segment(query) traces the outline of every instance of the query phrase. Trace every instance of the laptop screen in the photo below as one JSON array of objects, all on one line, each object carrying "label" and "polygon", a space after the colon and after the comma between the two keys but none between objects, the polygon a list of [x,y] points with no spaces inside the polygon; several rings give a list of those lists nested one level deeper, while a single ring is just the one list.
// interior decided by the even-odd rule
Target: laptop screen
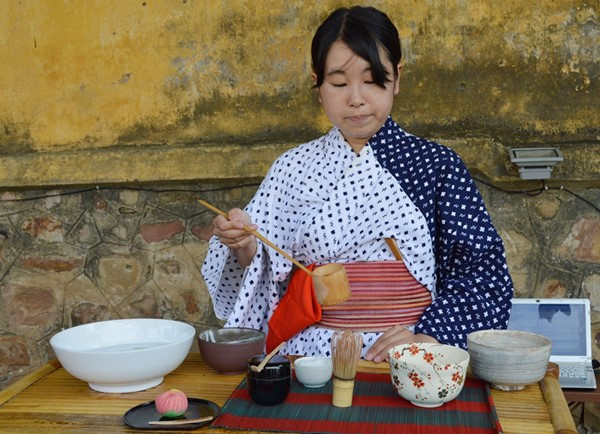
[{"label": "laptop screen", "polygon": [[552,340],[551,356],[586,356],[586,304],[563,304],[541,303],[513,303],[508,328],[513,330],[526,331],[543,335]]}]

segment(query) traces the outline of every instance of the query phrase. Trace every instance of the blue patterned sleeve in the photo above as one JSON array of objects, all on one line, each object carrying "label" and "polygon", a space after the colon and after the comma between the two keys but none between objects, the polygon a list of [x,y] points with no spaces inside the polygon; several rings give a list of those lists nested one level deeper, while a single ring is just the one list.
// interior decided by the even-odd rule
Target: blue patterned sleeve
[{"label": "blue patterned sleeve", "polygon": [[467,335],[476,330],[506,328],[510,312],[513,287],[506,262],[503,244],[491,220],[478,190],[461,159],[451,150],[444,159],[439,162],[435,195],[435,239],[437,282],[437,297],[427,309],[416,326],[415,332],[429,335],[444,343],[465,348]]}]

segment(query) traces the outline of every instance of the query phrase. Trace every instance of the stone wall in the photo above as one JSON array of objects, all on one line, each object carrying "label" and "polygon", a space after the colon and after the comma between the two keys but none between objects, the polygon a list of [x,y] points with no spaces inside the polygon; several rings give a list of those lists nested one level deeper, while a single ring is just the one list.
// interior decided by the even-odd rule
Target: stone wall
[{"label": "stone wall", "polygon": [[[185,185],[169,186],[170,190],[197,190],[159,193],[137,188],[92,189],[79,193],[73,190],[12,192],[0,196],[0,387],[54,357],[48,339],[61,329],[93,321],[134,317],[171,318],[191,323],[199,330],[218,324],[199,269],[204,258],[214,215],[196,203],[195,198],[201,197],[224,209],[246,205],[257,186],[238,187],[234,183],[218,185]],[[505,193],[480,184],[486,203],[506,246],[508,261],[518,297],[589,297],[594,310],[595,359],[600,356],[600,215],[587,204],[566,191],[548,190],[536,196]],[[600,203],[600,188],[577,192],[591,202]],[[54,196],[41,199],[34,198],[49,194]]]},{"label": "stone wall", "polygon": [[[170,318],[187,322],[201,329],[218,324],[199,269],[205,255],[213,216],[194,201],[198,194],[181,192],[155,193],[133,189],[94,189],[85,192],[69,191],[35,191],[3,193],[0,197],[0,372],[0,387],[54,357],[48,339],[62,329],[94,321],[136,317]],[[254,188],[228,188],[202,194],[205,198],[227,208],[247,201]],[[54,196],[41,199],[33,198],[49,194]],[[188,185],[181,188],[199,188]]]}]

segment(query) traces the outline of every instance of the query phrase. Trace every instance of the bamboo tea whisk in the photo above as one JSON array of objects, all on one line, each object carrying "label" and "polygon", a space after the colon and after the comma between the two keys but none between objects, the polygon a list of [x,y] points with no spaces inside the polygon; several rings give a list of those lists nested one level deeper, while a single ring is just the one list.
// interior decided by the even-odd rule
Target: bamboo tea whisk
[{"label": "bamboo tea whisk", "polygon": [[335,331],[331,338],[331,350],[333,366],[333,391],[332,404],[337,407],[350,407],[352,404],[354,381],[361,353],[363,339],[361,334],[348,329],[343,331]]}]

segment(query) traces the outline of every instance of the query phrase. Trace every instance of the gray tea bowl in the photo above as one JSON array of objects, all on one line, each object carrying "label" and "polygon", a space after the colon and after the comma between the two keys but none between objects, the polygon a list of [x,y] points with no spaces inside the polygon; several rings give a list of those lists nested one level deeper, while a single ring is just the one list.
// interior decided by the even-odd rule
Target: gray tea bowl
[{"label": "gray tea bowl", "polygon": [[510,330],[483,330],[468,334],[467,340],[468,351],[471,357],[470,366],[472,371],[475,376],[490,383],[493,388],[507,391],[524,389],[526,385],[537,383],[545,376],[549,360],[552,343],[549,338],[533,333]]}]

